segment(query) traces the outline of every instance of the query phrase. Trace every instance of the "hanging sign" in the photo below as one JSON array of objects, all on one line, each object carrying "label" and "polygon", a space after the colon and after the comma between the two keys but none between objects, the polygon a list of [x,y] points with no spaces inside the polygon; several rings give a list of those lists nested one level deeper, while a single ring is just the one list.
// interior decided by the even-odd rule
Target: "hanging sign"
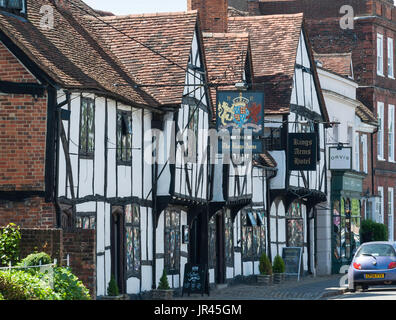
[{"label": "hanging sign", "polygon": [[241,152],[248,151],[254,153],[262,153],[263,149],[261,137],[264,135],[264,93],[252,91],[217,91],[216,125],[218,131],[225,130],[229,131],[231,138],[229,142],[224,143],[220,140],[219,147],[219,152],[232,151]]},{"label": "hanging sign", "polygon": [[288,136],[288,169],[291,171],[316,171],[317,161],[317,133],[290,133]]},{"label": "hanging sign", "polygon": [[352,168],[352,148],[350,147],[336,148],[338,147],[330,147],[329,150],[329,169],[332,170],[351,170]]}]

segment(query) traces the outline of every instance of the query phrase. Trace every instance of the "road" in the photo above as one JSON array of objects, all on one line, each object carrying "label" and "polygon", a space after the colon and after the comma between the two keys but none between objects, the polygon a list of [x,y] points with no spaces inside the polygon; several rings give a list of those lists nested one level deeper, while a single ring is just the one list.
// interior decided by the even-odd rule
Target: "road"
[{"label": "road", "polygon": [[354,293],[345,293],[344,295],[331,298],[327,299],[330,300],[396,300],[396,286],[392,286],[390,287],[376,287],[370,288],[366,291],[362,292],[363,291],[358,291]]}]

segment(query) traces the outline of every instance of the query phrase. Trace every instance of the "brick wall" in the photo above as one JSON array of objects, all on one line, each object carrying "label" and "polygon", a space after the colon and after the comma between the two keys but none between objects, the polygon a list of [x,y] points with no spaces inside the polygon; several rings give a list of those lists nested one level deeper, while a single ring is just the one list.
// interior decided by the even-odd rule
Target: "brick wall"
[{"label": "brick wall", "polygon": [[21,228],[20,258],[22,259],[32,253],[41,252],[45,252],[58,261],[59,264],[65,266],[66,264],[65,258],[69,254],[71,271],[79,278],[90,291],[91,297],[96,298],[96,230],[77,230],[73,232],[66,232],[61,229],[35,229]]},{"label": "brick wall", "polygon": [[18,202],[14,201],[4,201],[0,200],[0,226],[5,226],[10,223],[14,223],[18,225],[22,228],[36,228],[45,229],[54,228],[56,224],[56,217],[54,205],[51,203],[46,203],[43,198],[37,197],[33,198],[29,198],[23,201]]},{"label": "brick wall", "polygon": [[57,259],[60,264],[64,256],[63,250],[62,237],[62,229],[26,229],[22,228],[21,231],[21,243],[20,258],[23,259],[28,255],[32,253],[39,252],[45,252],[50,255],[53,259]]},{"label": "brick wall", "polygon": [[96,230],[78,230],[75,232],[63,232],[63,245],[64,253],[70,255],[71,269],[87,287],[90,291],[92,297],[96,296]]},{"label": "brick wall", "polygon": [[187,0],[187,10],[198,10],[201,23],[202,30],[205,32],[223,33],[227,32],[228,26],[228,0]]}]

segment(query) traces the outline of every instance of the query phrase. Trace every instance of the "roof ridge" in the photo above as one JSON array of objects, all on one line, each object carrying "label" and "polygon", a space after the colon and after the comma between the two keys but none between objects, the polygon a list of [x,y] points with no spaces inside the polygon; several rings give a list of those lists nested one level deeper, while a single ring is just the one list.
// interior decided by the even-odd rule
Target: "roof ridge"
[{"label": "roof ridge", "polygon": [[[151,13],[131,14],[122,15],[104,16],[99,17],[104,20],[114,20],[130,18],[137,18],[158,17],[178,16],[189,15],[197,15],[199,11],[195,10],[187,10],[189,11],[169,12],[163,12]],[[94,19],[95,17],[88,15],[83,16],[85,17],[89,17],[90,19]]]},{"label": "roof ridge", "polygon": [[293,14],[281,14],[267,15],[249,16],[231,17],[227,18],[230,20],[259,20],[263,19],[264,20],[270,18],[276,18],[283,17],[287,18],[294,17],[304,17],[304,13],[295,13]]},{"label": "roof ridge", "polygon": [[219,33],[203,32],[203,36],[207,38],[249,38],[249,33],[247,32],[235,33],[237,32],[223,33]]}]

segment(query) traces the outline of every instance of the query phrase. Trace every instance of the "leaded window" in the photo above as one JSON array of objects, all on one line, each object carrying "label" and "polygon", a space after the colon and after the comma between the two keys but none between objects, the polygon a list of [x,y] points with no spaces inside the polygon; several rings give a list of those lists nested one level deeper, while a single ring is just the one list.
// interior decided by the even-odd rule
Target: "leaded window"
[{"label": "leaded window", "polygon": [[117,162],[122,164],[131,165],[132,155],[132,116],[131,112],[127,112],[118,110],[117,113]]},{"label": "leaded window", "polygon": [[242,252],[243,260],[259,260],[260,256],[265,253],[266,247],[264,215],[261,211],[255,212],[251,211],[247,211],[242,213],[241,219],[242,227]]},{"label": "leaded window", "polygon": [[126,253],[127,271],[129,275],[136,276],[140,276],[141,263],[141,259],[140,220],[140,208],[135,205],[129,205],[125,207],[125,220],[126,242]]},{"label": "leaded window", "polygon": [[96,214],[94,213],[77,213],[76,216],[76,228],[80,229],[89,230],[95,230],[96,228]]},{"label": "leaded window", "polygon": [[89,98],[82,98],[81,101],[80,126],[80,155],[86,157],[94,157],[94,142],[95,144],[94,137],[95,133],[94,122],[95,109],[94,100]]},{"label": "leaded window", "polygon": [[233,250],[233,224],[231,214],[229,210],[227,210],[224,215],[224,221],[225,239],[224,237],[225,245],[225,261],[227,266],[229,267],[233,267],[234,263],[233,258],[234,253]]},{"label": "leaded window", "polygon": [[218,216],[214,215],[209,221],[209,228],[208,232],[209,236],[209,244],[208,242],[209,248],[209,268],[213,269],[214,268],[216,267],[217,256],[216,255],[216,246],[217,240],[216,242],[217,237],[216,218]]},{"label": "leaded window", "polygon": [[164,251],[165,268],[168,274],[175,274],[179,273],[180,269],[180,216],[180,212],[173,210],[166,210],[165,213],[165,253]]},{"label": "leaded window", "polygon": [[26,14],[26,0],[0,0],[0,10],[4,10],[9,11],[13,13],[20,14]]},{"label": "leaded window", "polygon": [[287,231],[287,247],[304,247],[304,222],[302,214],[302,204],[299,202],[293,202],[290,206],[287,215],[286,219],[287,227],[286,225]]}]

